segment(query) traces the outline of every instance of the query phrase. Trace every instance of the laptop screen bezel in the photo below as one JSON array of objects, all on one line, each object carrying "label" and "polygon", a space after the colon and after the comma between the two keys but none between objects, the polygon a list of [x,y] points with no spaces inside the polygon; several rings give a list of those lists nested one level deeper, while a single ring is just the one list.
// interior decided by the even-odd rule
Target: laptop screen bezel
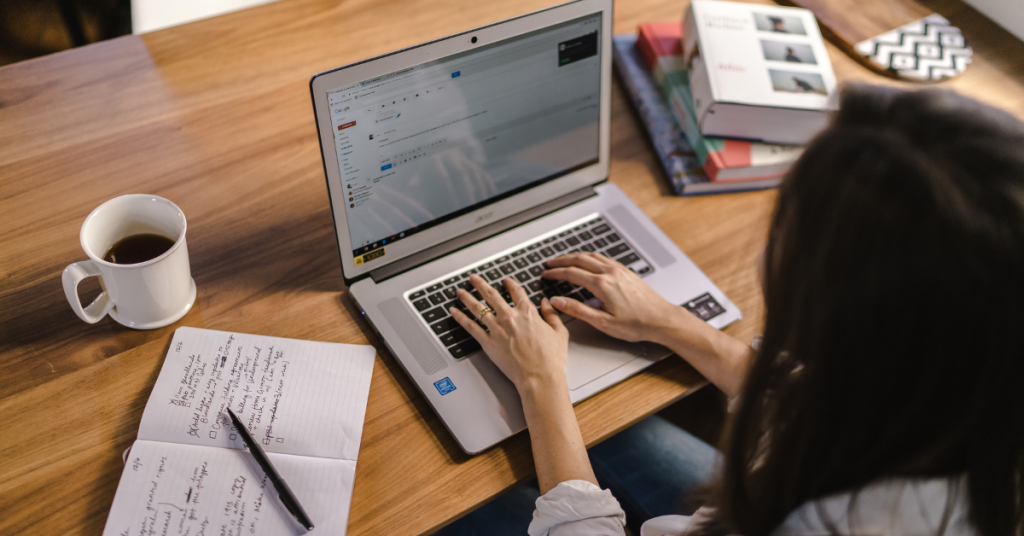
[{"label": "laptop screen bezel", "polygon": [[[348,284],[374,270],[563,195],[607,180],[608,174],[610,128],[612,7],[612,0],[577,0],[572,2],[496,23],[317,74],[312,77],[310,86],[338,246],[345,280]],[[472,211],[428,228],[405,239],[385,246],[385,255],[356,266],[354,258],[338,161],[335,152],[328,97],[330,91],[363,81],[478,48],[483,46],[598,13],[602,14],[600,42],[601,60],[598,162],[482,206]]]}]

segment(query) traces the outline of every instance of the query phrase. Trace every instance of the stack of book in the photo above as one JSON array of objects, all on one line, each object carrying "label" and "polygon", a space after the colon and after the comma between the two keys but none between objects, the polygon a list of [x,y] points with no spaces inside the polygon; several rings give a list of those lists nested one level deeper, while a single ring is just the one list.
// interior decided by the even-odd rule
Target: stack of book
[{"label": "stack of book", "polygon": [[[802,145],[827,123],[836,83],[813,17],[802,10],[695,0],[686,20],[689,39],[684,39],[684,23],[653,23],[640,25],[639,35],[618,35],[613,38],[615,64],[678,196],[773,188],[803,151]],[[777,23],[768,30],[760,29],[759,16],[769,23],[782,19],[794,33],[782,36]],[[800,83],[809,80],[812,89],[806,90]]]}]

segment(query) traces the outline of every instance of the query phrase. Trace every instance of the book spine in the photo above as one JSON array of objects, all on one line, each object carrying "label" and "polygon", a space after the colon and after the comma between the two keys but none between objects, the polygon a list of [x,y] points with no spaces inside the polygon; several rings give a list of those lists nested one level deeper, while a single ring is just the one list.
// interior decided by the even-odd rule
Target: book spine
[{"label": "book spine", "polygon": [[688,184],[709,182],[690,146],[683,137],[676,122],[663,101],[655,84],[643,66],[643,61],[636,47],[636,36],[625,35],[614,37],[613,57],[616,68],[663,166],[677,195],[684,195]]}]

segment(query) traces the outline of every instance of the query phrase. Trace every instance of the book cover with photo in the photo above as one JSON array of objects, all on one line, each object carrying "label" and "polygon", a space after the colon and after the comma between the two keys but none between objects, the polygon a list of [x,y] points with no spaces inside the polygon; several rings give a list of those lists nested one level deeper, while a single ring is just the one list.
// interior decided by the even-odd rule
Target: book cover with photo
[{"label": "book cover with photo", "polygon": [[[662,97],[662,93],[645,61],[646,52],[638,44],[637,35],[615,35],[613,39],[613,54],[616,69],[648,134],[677,195],[686,196],[762,189],[777,186],[781,173],[767,176],[755,170],[744,170],[740,166],[723,175],[721,167],[714,162],[734,163],[743,161],[744,155],[735,155],[737,147],[742,152],[745,144],[748,158],[753,155],[749,148],[752,143],[739,140],[727,140],[711,141],[703,140],[698,143],[699,151],[686,140],[674,115]],[[718,181],[713,179],[730,174],[747,174],[747,180]],[[721,159],[716,153],[724,150],[731,151],[732,159]],[[712,174],[706,173],[702,168],[710,169]],[[674,42],[679,41],[678,30]]]},{"label": "book cover with photo", "polygon": [[682,64],[690,71],[689,79],[698,128],[703,135],[741,138],[783,144],[804,144],[827,124],[830,113],[836,109],[836,79],[813,13],[806,9],[757,5],[713,0],[693,0],[683,20]]},{"label": "book cover with photo", "polygon": [[714,182],[741,181],[777,178],[782,176],[803,151],[801,146],[770,144],[739,139],[705,136],[699,130],[693,108],[688,74],[684,67],[681,54],[682,26],[678,23],[647,23],[640,26],[637,48],[643,53],[643,57],[670,110],[696,154],[708,177]]}]

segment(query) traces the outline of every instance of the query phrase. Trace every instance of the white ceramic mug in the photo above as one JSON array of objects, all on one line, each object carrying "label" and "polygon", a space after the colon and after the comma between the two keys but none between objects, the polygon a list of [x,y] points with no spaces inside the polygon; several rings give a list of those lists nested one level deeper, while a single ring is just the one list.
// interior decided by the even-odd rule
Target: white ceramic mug
[{"label": "white ceramic mug", "polygon": [[[90,259],[69,265],[63,272],[62,280],[67,299],[75,313],[87,323],[96,323],[108,314],[121,325],[136,329],[155,329],[176,322],[188,312],[196,299],[196,288],[191,276],[185,236],[186,222],[183,212],[174,203],[154,195],[134,194],[114,198],[97,207],[84,221],[80,235],[81,246]],[[173,246],[161,255],[147,261],[135,264],[117,264],[103,260],[104,253],[121,238],[144,233],[156,234],[174,240]],[[83,308],[76,289],[81,281],[92,276],[99,277],[103,291],[91,304]]]}]

